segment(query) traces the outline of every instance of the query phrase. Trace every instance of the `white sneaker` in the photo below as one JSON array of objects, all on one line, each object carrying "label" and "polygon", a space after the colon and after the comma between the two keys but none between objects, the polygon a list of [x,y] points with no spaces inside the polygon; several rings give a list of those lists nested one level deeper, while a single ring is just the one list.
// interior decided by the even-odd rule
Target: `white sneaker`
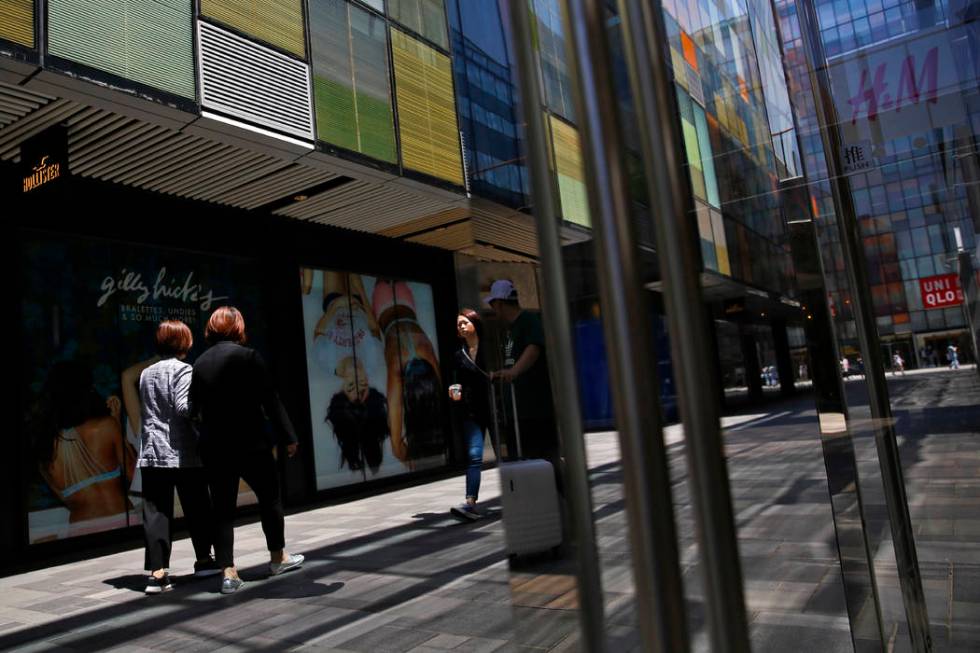
[{"label": "white sneaker", "polygon": [[269,563],[270,571],[271,575],[278,575],[283,573],[300,567],[306,559],[302,554],[290,554],[289,558],[286,559],[279,563]]},{"label": "white sneaker", "polygon": [[168,574],[166,572],[162,577],[158,578],[152,575],[147,577],[147,584],[145,588],[145,594],[149,595],[158,594],[171,591],[173,589],[173,585]]},{"label": "white sneaker", "polygon": [[479,513],[474,505],[466,503],[462,503],[457,506],[453,506],[450,511],[452,515],[466,521],[475,521],[481,519],[482,515]]}]

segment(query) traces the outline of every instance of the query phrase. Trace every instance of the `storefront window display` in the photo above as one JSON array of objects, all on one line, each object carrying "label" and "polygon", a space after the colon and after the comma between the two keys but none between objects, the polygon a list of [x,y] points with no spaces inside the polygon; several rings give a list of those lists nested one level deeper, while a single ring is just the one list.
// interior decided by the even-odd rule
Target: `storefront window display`
[{"label": "storefront window display", "polygon": [[445,387],[440,372],[432,288],[427,284],[380,278],[341,271],[305,268],[301,272],[304,322],[317,490],[443,465],[446,460],[447,437],[442,402]]},{"label": "storefront window display", "polygon": [[[203,327],[211,311],[223,304],[236,304],[248,317],[261,318],[259,284],[252,269],[241,261],[102,240],[39,236],[26,239],[21,254],[24,387],[23,436],[28,440],[27,499],[28,541],[33,544],[122,528],[140,523],[140,474],[135,467],[140,419],[138,384],[140,371],[157,360],[154,353],[154,332],[161,319],[180,319],[190,326],[196,341],[187,361],[192,362],[204,349]],[[262,349],[262,319],[251,319],[249,342]],[[253,498],[245,485],[240,504]]]}]

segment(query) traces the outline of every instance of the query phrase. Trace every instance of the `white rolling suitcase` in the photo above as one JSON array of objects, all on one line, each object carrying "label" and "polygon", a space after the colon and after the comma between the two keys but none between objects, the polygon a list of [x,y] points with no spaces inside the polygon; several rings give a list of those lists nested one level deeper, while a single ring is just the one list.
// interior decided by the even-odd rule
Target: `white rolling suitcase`
[{"label": "white rolling suitcase", "polygon": [[[551,551],[556,554],[562,542],[562,526],[560,508],[555,476],[551,462],[541,459],[502,462],[499,467],[506,551],[509,556],[523,556]],[[516,402],[510,387],[511,405],[514,411],[514,425],[519,457],[521,436],[516,420]],[[496,398],[491,397],[495,433],[499,427],[496,417]],[[498,450],[500,450],[498,433]]]}]

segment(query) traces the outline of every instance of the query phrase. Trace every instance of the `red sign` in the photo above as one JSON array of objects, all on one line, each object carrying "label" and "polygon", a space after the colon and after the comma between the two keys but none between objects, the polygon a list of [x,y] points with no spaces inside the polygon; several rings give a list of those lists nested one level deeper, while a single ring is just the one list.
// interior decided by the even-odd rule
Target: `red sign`
[{"label": "red sign", "polygon": [[961,287],[958,274],[952,273],[921,278],[919,282],[922,301],[925,309],[937,309],[960,305],[964,302],[964,296]]}]

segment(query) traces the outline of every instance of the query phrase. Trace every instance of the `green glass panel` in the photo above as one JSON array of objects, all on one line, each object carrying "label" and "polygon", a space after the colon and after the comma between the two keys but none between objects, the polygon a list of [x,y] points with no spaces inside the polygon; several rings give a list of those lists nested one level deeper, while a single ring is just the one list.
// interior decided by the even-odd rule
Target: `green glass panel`
[{"label": "green glass panel", "polygon": [[387,45],[387,26],[385,21],[368,12],[351,7],[350,20],[351,49],[354,72],[356,111],[361,153],[386,161],[394,162],[396,158]]},{"label": "green glass panel", "polygon": [[707,200],[713,207],[720,208],[720,198],[708,125],[704,109],[696,103],[692,103],[694,121],[700,152],[701,165],[705,181]]},{"label": "green glass panel", "polygon": [[701,165],[701,157],[697,132],[694,122],[693,104],[688,94],[679,88],[677,90],[679,111],[682,125],[682,132],[685,144],[685,149],[693,190],[696,197],[703,200],[707,199],[704,176]]},{"label": "green glass panel", "polygon": [[390,92],[386,29],[384,20],[343,0],[327,0],[312,4],[310,16],[313,68],[314,97],[317,119],[317,138],[325,142],[388,162],[397,161]]},{"label": "green glass panel", "polygon": [[48,0],[48,49],[51,54],[193,100],[196,94],[194,59],[192,5],[185,0],[102,0],[95,2],[84,0]]}]

